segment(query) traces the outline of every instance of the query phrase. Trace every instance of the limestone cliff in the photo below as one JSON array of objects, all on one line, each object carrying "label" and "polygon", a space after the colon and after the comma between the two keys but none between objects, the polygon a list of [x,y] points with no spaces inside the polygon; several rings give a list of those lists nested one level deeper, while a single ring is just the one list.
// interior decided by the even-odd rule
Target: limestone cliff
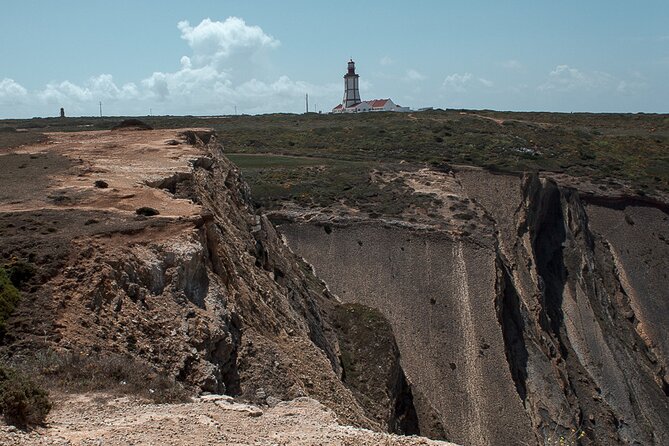
[{"label": "limestone cliff", "polygon": [[8,262],[24,260],[35,267],[36,276],[23,286],[21,301],[6,325],[1,354],[10,359],[50,350],[95,354],[120,353],[140,360],[198,391],[227,394],[262,405],[309,395],[333,410],[341,421],[363,427],[479,445],[567,444],[669,444],[669,299],[669,229],[666,204],[622,196],[600,196],[564,178],[533,175],[516,177],[463,167],[457,172],[427,169],[400,170],[374,180],[400,182],[417,193],[434,195],[437,207],[427,214],[391,219],[295,208],[264,216],[255,212],[239,170],[226,159],[214,133],[205,129],[51,134],[48,142],[0,156],[12,176],[0,176],[0,255]]},{"label": "limestone cliff", "polygon": [[[266,218],[255,214],[249,203],[249,192],[236,167],[225,158],[213,132],[205,130],[96,132],[52,135],[49,144],[27,148],[26,160],[56,155],[65,160],[63,169],[50,174],[33,194],[3,205],[2,219],[8,222],[2,245],[2,256],[30,259],[41,274],[8,322],[3,349],[7,357],[27,356],[45,348],[85,353],[124,353],[153,365],[158,371],[203,391],[225,393],[258,403],[311,396],[334,410],[344,423],[380,429],[380,423],[368,416],[342,380],[339,340],[326,316],[337,304],[323,282],[316,278],[308,265],[289,251]],[[54,230],[32,231],[32,225],[47,220]],[[134,211],[141,207],[152,209],[159,214],[148,217]],[[103,180],[109,187],[94,187],[95,180]]]},{"label": "limestone cliff", "polygon": [[333,291],[346,302],[357,302],[379,309],[390,322],[397,337],[401,363],[411,387],[421,434],[476,445],[558,444],[560,438],[572,444],[666,444],[669,440],[669,397],[667,391],[667,329],[669,309],[667,271],[669,226],[663,208],[616,199],[616,207],[583,203],[579,190],[561,185],[551,178],[528,175],[523,178],[493,174],[475,169],[465,169],[455,173],[420,173],[406,182],[424,193],[428,188],[470,208],[469,215],[479,217],[462,220],[445,206],[434,212],[441,217],[430,225],[391,220],[332,217],[310,213],[308,222],[295,213],[276,219],[290,246],[311,263]]}]

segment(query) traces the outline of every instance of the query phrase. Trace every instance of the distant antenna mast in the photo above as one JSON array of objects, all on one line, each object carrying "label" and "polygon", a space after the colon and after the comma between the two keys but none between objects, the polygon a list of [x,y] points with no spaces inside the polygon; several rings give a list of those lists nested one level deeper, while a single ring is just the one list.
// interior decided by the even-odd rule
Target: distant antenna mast
[{"label": "distant antenna mast", "polygon": [[100,100],[99,105],[100,117],[104,116],[102,114],[102,103]]},{"label": "distant antenna mast", "polygon": [[308,94],[305,95],[306,109],[306,113],[310,112],[309,111],[309,101]]},{"label": "distant antenna mast", "polygon": [[235,105],[234,108],[234,112],[236,116],[237,114],[237,106]]}]

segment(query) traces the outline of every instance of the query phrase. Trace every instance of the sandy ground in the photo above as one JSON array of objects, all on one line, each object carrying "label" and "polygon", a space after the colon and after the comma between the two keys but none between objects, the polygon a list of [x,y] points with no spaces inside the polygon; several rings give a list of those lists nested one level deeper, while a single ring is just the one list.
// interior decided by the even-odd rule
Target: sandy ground
[{"label": "sandy ground", "polygon": [[[167,199],[166,192],[149,186],[148,182],[162,179],[179,172],[191,172],[190,162],[202,156],[203,151],[186,143],[180,134],[183,130],[168,130],[149,131],[99,131],[68,133],[50,133],[45,144],[27,146],[2,157],[3,164],[16,163],[16,169],[6,169],[7,173],[0,174],[0,184],[8,188],[20,184],[22,189],[0,201],[0,212],[71,207],[81,209],[112,209],[118,211],[132,211],[148,203],[159,204],[161,216],[186,216],[198,213],[199,207],[187,200]],[[104,180],[109,186],[103,189],[93,187],[96,180]]]},{"label": "sandy ground", "polygon": [[451,445],[451,443],[430,440],[420,437],[406,437],[380,433],[338,424],[334,413],[315,400],[308,398],[300,398],[264,408],[234,402],[230,397],[217,395],[202,396],[192,403],[172,404],[147,404],[125,397],[120,398],[102,394],[84,394],[80,395],[60,395],[54,409],[48,418],[46,426],[28,433],[9,426],[0,425],[0,444],[10,446],[83,445],[90,446],[166,445],[337,445],[345,446],[364,445],[404,446],[415,445]]}]

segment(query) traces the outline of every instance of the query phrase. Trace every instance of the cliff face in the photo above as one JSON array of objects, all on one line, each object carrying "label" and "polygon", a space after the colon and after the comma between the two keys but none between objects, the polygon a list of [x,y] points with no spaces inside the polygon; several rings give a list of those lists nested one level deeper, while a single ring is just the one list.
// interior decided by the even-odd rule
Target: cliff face
[{"label": "cliff face", "polygon": [[584,444],[665,444],[669,439],[669,398],[667,394],[667,288],[667,217],[660,208],[616,205],[617,209],[582,203],[577,190],[561,186],[551,179],[528,176],[521,179],[473,170],[451,175],[443,183],[458,184],[451,192],[486,217],[471,219],[465,228],[453,218],[443,225],[430,228],[391,221],[332,221],[316,224],[296,219],[279,227],[291,247],[312,264],[334,293],[347,302],[358,302],[379,309],[390,322],[397,338],[402,366],[412,389],[420,433],[465,444],[554,444],[560,438]]},{"label": "cliff face", "polygon": [[[42,348],[90,353],[126,353],[154,365],[158,371],[205,391],[230,394],[258,403],[311,396],[334,410],[343,422],[381,430],[395,417],[374,417],[374,412],[361,406],[342,380],[339,343],[346,335],[335,331],[328,319],[339,305],[307,264],[288,250],[266,218],[253,213],[247,188],[238,171],[224,156],[214,134],[203,130],[186,131],[120,132],[95,132],[73,135],[52,135],[50,145],[27,148],[26,159],[55,154],[72,162],[69,168],[53,173],[35,194],[2,210],[2,219],[9,223],[2,244],[2,256],[32,259],[41,275],[8,322],[3,349],[8,356],[29,355]],[[54,230],[35,233],[30,231],[30,222],[50,221]],[[140,206],[154,208],[160,214],[150,217],[138,215],[133,211]],[[110,185],[103,189],[92,187],[98,177]],[[389,355],[397,359],[391,332]],[[386,373],[398,373],[396,365]]]},{"label": "cliff face", "polygon": [[[7,323],[1,353],[15,358],[44,348],[86,353],[124,353],[147,362],[160,372],[207,392],[231,394],[262,405],[309,395],[333,410],[341,421],[359,426],[480,445],[555,444],[563,441],[585,444],[669,444],[669,299],[669,241],[666,207],[653,203],[583,194],[560,180],[535,176],[521,178],[465,169],[455,174],[426,169],[393,173],[393,179],[422,194],[434,194],[440,207],[427,214],[393,221],[356,215],[335,217],[315,211],[273,214],[279,230],[250,206],[249,191],[237,168],[225,158],[213,132],[199,129],[51,134],[49,143],[2,156],[12,175],[0,175],[1,257],[24,259],[34,265],[38,274],[24,289],[20,304]],[[31,183],[32,188],[18,188],[16,175]]]},{"label": "cliff face", "polygon": [[[639,208],[632,206],[625,211],[645,218],[646,226],[631,233],[623,212],[583,205],[577,190],[561,187],[552,180],[529,175],[522,181],[520,205],[514,215],[516,233],[500,231],[498,249],[505,292],[501,306],[501,327],[507,341],[507,358],[514,373],[515,382],[536,432],[545,437],[550,434],[554,422],[568,428],[581,429],[595,444],[664,444],[669,438],[669,402],[666,391],[667,338],[658,327],[666,327],[668,304],[666,299],[667,277],[640,263],[649,258],[665,266],[668,258],[665,244],[656,243],[667,234],[666,216],[660,210],[647,208],[638,215]],[[647,257],[627,253],[625,265],[619,258],[621,238],[632,244],[645,247]],[[505,219],[495,202],[482,194],[478,199],[500,220]],[[658,312],[651,315],[649,307]]]}]

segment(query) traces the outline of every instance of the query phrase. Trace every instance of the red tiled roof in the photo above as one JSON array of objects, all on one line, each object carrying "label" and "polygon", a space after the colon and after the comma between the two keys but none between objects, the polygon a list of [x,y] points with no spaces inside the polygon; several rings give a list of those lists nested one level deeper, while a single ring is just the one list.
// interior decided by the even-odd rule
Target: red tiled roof
[{"label": "red tiled roof", "polygon": [[365,101],[373,108],[381,108],[385,106],[389,99],[373,99],[375,100],[371,100]]},{"label": "red tiled roof", "polygon": [[341,108],[343,108],[343,105],[342,104],[338,104],[333,110],[343,109]]}]

